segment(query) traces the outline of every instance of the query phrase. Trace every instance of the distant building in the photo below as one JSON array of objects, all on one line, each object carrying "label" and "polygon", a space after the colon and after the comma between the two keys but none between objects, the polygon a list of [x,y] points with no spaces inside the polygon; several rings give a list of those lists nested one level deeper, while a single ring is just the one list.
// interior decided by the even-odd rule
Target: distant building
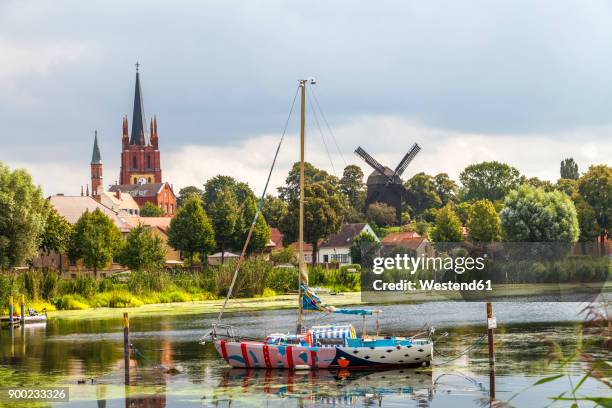
[{"label": "distant building", "polygon": [[168,217],[125,217],[126,220],[133,228],[141,224],[150,228],[152,233],[157,236],[160,237],[164,245],[166,252],[166,265],[169,266],[182,264],[183,262],[180,252],[170,246],[168,240],[168,231],[171,219]]},{"label": "distant building", "polygon": [[130,194],[121,192],[120,190],[113,191],[115,192],[101,191],[98,195],[98,201],[103,205],[111,209],[116,212],[121,216],[139,216],[139,206],[132,196]]},{"label": "distant building", "polygon": [[354,239],[362,233],[367,233],[373,236],[378,241],[380,241],[373,229],[366,223],[355,223],[353,224],[346,224],[342,225],[339,232],[330,236],[320,247],[318,253],[318,259],[320,263],[337,263],[341,265],[346,264],[351,264],[352,260],[350,254],[350,249],[353,243]]},{"label": "distant building", "polygon": [[383,256],[387,256],[402,250],[413,252],[417,256],[422,256],[424,255],[433,256],[434,250],[431,244],[427,238],[421,236],[415,232],[399,232],[395,233],[392,233],[383,238],[381,248],[381,253]]},{"label": "distant building", "polygon": [[222,263],[222,259],[223,257],[223,262],[226,262],[232,260],[236,260],[241,257],[240,256],[240,255],[226,251],[222,253],[218,252],[208,256],[207,259],[209,265],[218,265]]},{"label": "distant building", "polygon": [[271,232],[270,237],[270,242],[274,244],[274,248],[272,249],[282,249],[283,247],[283,240],[284,236],[278,228],[270,228]]},{"label": "distant building", "polygon": [[[313,248],[311,244],[304,242],[303,244],[304,258],[304,262],[307,264],[311,264],[313,259]],[[295,242],[290,244],[287,246],[290,247],[295,251],[296,257],[298,256],[299,246],[298,242]]]},{"label": "distant building", "polygon": [[[123,117],[122,134],[121,165],[119,175],[119,182],[112,186],[108,191],[130,194],[136,203],[141,206],[149,202],[161,208],[166,216],[173,216],[176,211],[176,199],[171,185],[162,180],[161,157],[159,147],[159,139],[156,115],[151,119],[147,127],[139,72],[137,66],[131,132],[129,126],[127,115]],[[109,205],[113,198],[104,196],[103,164],[98,143],[98,135],[96,130],[90,166],[91,194],[88,183],[85,193],[81,187],[81,195],[90,196],[99,201],[105,199],[105,205]],[[129,212],[134,208],[126,208],[129,215],[136,215]],[[111,208],[117,208],[114,203]]]}]

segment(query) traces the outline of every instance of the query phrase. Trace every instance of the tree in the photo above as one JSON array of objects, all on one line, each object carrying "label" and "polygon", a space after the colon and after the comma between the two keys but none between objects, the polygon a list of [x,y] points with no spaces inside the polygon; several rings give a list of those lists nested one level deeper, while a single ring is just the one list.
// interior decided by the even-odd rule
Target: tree
[{"label": "tree", "polygon": [[31,259],[35,256],[39,247],[47,218],[48,208],[42,195],[41,189],[33,184],[31,177],[25,170],[19,169],[12,171],[0,163],[0,268],[18,266]]},{"label": "tree", "polygon": [[359,166],[353,165],[349,165],[344,168],[343,175],[339,182],[340,191],[347,197],[350,207],[357,210],[362,211],[365,205],[366,191],[364,181],[363,183],[364,176],[363,172]]},{"label": "tree", "polygon": [[202,198],[203,194],[203,191],[195,186],[187,186],[182,188],[181,188],[177,197],[177,207],[181,207],[186,198],[191,195],[194,194],[201,198]]},{"label": "tree", "polygon": [[501,212],[501,225],[505,240],[515,242],[565,242],[572,243],[577,241],[579,234],[578,220],[576,210],[574,205],[567,195],[559,191],[547,192],[541,189],[536,189],[527,185],[522,185],[516,190],[512,190],[505,199],[503,208]]},{"label": "tree", "polygon": [[[236,223],[231,241],[227,246],[237,249],[242,249],[257,210],[258,201],[254,193],[246,183],[239,182],[229,176],[219,175],[207,181],[205,185],[204,200],[205,211],[209,211],[210,207],[216,200],[216,195],[220,192],[227,188],[232,191],[236,198],[236,202],[238,203]],[[264,248],[270,237],[270,229],[266,222],[264,216],[260,214],[257,219],[255,227],[252,234],[248,249],[249,251],[260,250]]]},{"label": "tree", "polygon": [[377,226],[380,227],[384,227],[389,226],[394,224],[396,220],[396,212],[394,208],[384,203],[373,203],[368,206],[366,213],[366,218]]},{"label": "tree", "polygon": [[557,181],[555,188],[556,189],[563,192],[569,196],[571,197],[578,192],[578,184],[577,180],[562,178]]},{"label": "tree", "polygon": [[568,179],[577,180],[579,177],[579,171],[577,163],[575,162],[573,158],[566,158],[561,162],[560,167],[560,177],[564,179]]},{"label": "tree", "polygon": [[479,200],[474,203],[469,215],[467,226],[469,240],[473,242],[491,242],[499,240],[501,231],[500,224],[500,218],[492,202],[488,200]]},{"label": "tree", "polygon": [[372,268],[375,257],[379,256],[381,244],[373,235],[366,232],[363,232],[354,239],[350,249],[351,262],[355,264],[359,264],[364,268]]},{"label": "tree", "polygon": [[61,256],[67,252],[69,248],[71,236],[73,232],[73,226],[63,217],[48,203],[48,213],[44,230],[41,237],[40,250],[44,251],[48,254],[52,251],[56,252],[60,257],[60,271],[62,267]]},{"label": "tree", "polygon": [[473,206],[473,204],[469,202],[462,202],[458,204],[457,204],[455,208],[456,213],[460,220],[462,224],[463,225],[467,225]]},{"label": "tree", "polygon": [[449,202],[454,203],[456,200],[456,196],[459,189],[457,183],[449,177],[447,173],[438,173],[434,178],[434,183],[437,194],[441,201],[442,205],[448,204]]},{"label": "tree", "polygon": [[601,254],[605,254],[605,236],[612,237],[612,167],[605,165],[595,165],[590,167],[586,173],[578,180],[578,188],[580,193],[591,207],[594,212],[599,228],[599,238]]},{"label": "tree", "polygon": [[224,186],[215,194],[212,202],[208,203],[208,214],[211,219],[215,233],[215,239],[218,247],[222,254],[220,263],[224,264],[224,254],[234,236],[238,215],[238,206],[235,195],[230,186]]},{"label": "tree", "polygon": [[537,177],[533,177],[528,179],[524,178],[521,182],[521,184],[527,184],[534,188],[540,188],[547,192],[552,191],[556,188],[555,187],[550,181],[546,180],[542,180]]},{"label": "tree", "polygon": [[[599,236],[600,230],[597,220],[597,215],[595,211],[584,198],[577,191],[572,197],[577,213],[580,231],[579,240],[584,243],[589,242],[595,242]],[[586,248],[584,244],[582,248]]]},{"label": "tree", "polygon": [[160,217],[164,215],[164,211],[159,207],[150,202],[146,202],[140,209],[140,216],[143,217]]},{"label": "tree", "polygon": [[197,196],[191,195],[186,198],[181,208],[179,208],[175,216],[170,222],[168,233],[169,244],[177,250],[181,251],[191,264],[193,263],[195,255],[199,255],[201,260],[213,250],[216,246],[213,227],[207,215],[202,206],[201,201]]},{"label": "tree", "polygon": [[461,194],[462,201],[478,200],[485,199],[492,201],[502,200],[510,190],[514,189],[519,185],[520,177],[519,171],[515,168],[506,164],[493,161],[491,162],[484,162],[471,165],[465,168],[460,175],[460,181],[462,185]]},{"label": "tree", "polygon": [[93,212],[85,211],[75,225],[71,239],[69,253],[72,259],[82,259],[85,267],[92,268],[96,277],[98,269],[103,268],[109,264],[117,253],[122,244],[122,240],[121,233],[110,218],[105,215],[98,207]]},{"label": "tree", "polygon": [[412,218],[419,218],[427,209],[440,207],[442,204],[442,200],[438,194],[438,188],[436,181],[433,177],[422,172],[416,174],[405,183],[405,188],[407,189],[408,195],[407,203],[412,208]]},{"label": "tree", "polygon": [[118,259],[121,264],[133,270],[155,270],[163,267],[165,263],[166,250],[161,238],[151,232],[150,228],[141,224],[136,227],[132,228],[128,234],[126,240],[119,253]]},{"label": "tree", "polygon": [[[330,194],[337,192],[338,183],[338,179],[334,176],[329,175],[328,173],[315,167],[307,161],[304,165],[305,171],[304,183],[307,184],[319,183],[327,189]],[[299,199],[300,171],[300,162],[295,162],[285,181],[285,186],[278,188],[279,193],[279,197],[288,203]]]},{"label": "tree", "polygon": [[[331,192],[325,182],[306,183],[304,191],[305,195],[304,210],[304,241],[313,245],[313,264],[315,264],[319,240],[328,236],[338,230],[342,222],[344,210],[343,203],[339,194]],[[299,204],[299,200],[296,198],[289,203],[289,210],[281,226],[281,230],[289,243],[298,240]]]},{"label": "tree", "polygon": [[431,237],[434,242],[461,242],[463,238],[461,222],[449,203],[447,205],[440,209],[437,214],[435,224],[431,232]]},{"label": "tree", "polygon": [[283,219],[286,215],[288,210],[288,206],[286,202],[280,198],[267,194],[264,201],[262,208],[262,213],[266,221],[270,227],[278,228]]}]

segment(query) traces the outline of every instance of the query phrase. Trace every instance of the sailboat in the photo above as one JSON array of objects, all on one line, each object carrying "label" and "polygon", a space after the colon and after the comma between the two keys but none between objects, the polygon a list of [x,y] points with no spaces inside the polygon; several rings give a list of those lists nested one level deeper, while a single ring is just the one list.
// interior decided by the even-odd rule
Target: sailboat
[{"label": "sailboat", "polygon": [[[308,285],[308,274],[304,259],[304,168],[305,106],[307,85],[315,85],[315,80],[311,78],[298,81],[301,103],[300,142],[299,244],[298,248],[299,268],[298,278],[299,282],[296,333],[272,333],[262,341],[239,338],[232,327],[221,323],[222,316],[232,291],[263,201],[267,183],[240,257],[222,309],[210,335],[218,354],[232,367],[246,368],[279,369],[380,369],[397,367],[430,365],[433,353],[433,342],[430,337],[424,338],[370,335],[365,330],[365,317],[378,314],[380,310],[356,309],[337,309],[332,306],[325,305]],[[322,325],[305,328],[303,324],[303,311],[345,314],[363,317],[363,327],[359,337],[353,324]],[[272,168],[278,154],[278,147]]]}]

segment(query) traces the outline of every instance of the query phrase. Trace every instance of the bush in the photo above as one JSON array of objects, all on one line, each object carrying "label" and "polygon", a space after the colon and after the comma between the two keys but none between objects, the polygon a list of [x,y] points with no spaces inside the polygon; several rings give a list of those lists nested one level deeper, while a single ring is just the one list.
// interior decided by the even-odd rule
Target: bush
[{"label": "bush", "polygon": [[287,293],[298,290],[298,268],[273,268],[268,274],[265,280],[265,287],[272,290],[277,293]]},{"label": "bush", "polygon": [[53,304],[57,309],[64,310],[81,310],[88,309],[90,306],[87,304],[85,299],[81,296],[77,294],[66,294],[54,300]]}]

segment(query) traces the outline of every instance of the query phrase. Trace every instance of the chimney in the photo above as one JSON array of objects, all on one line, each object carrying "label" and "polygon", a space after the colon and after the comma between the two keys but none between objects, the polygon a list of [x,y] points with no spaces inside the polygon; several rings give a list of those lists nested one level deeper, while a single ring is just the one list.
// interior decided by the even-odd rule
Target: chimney
[{"label": "chimney", "polygon": [[81,191],[80,195],[83,196],[84,196],[84,190],[82,184],[81,187]]}]

